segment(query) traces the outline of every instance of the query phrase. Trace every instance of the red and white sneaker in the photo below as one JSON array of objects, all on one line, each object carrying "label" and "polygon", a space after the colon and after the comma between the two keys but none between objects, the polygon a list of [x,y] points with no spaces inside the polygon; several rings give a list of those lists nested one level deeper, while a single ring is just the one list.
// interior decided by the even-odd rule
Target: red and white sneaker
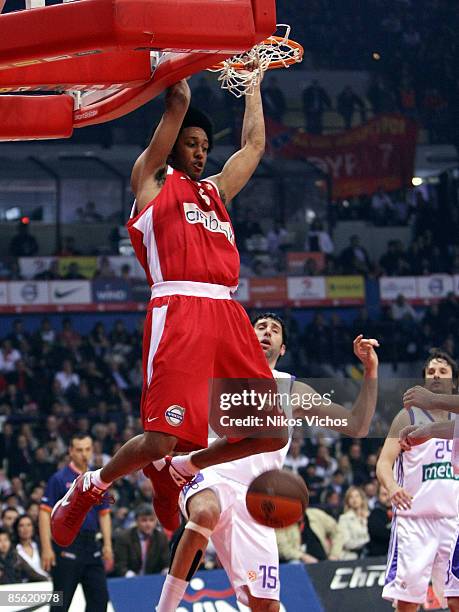
[{"label": "red and white sneaker", "polygon": [[76,478],[63,498],[58,501],[54,506],[51,515],[51,534],[53,539],[59,546],[66,547],[72,544],[78,534],[87,514],[92,507],[99,504],[103,501],[106,492],[94,486],[91,481],[90,472],[86,472]]},{"label": "red and white sneaker", "polygon": [[195,476],[185,476],[176,470],[172,464],[172,456],[166,456],[163,461],[162,465],[156,461],[143,468],[143,473],[151,480],[153,487],[153,506],[159,521],[165,529],[172,531],[176,531],[180,526],[181,521],[178,501],[181,490],[185,485],[190,484],[194,480]]}]

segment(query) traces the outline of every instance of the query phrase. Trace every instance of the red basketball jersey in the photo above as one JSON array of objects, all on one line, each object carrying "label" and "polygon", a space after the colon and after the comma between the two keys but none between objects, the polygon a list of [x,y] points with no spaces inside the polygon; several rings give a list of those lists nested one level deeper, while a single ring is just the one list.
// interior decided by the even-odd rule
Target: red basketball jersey
[{"label": "red basketball jersey", "polygon": [[135,204],[127,227],[135,253],[146,274],[149,285],[165,281],[189,281],[210,283],[234,287],[238,284],[240,262],[231,222],[227,211],[220,197],[217,186],[213,182],[206,180],[195,182],[182,172],[168,167],[165,182],[159,194],[139,214],[135,215]]}]

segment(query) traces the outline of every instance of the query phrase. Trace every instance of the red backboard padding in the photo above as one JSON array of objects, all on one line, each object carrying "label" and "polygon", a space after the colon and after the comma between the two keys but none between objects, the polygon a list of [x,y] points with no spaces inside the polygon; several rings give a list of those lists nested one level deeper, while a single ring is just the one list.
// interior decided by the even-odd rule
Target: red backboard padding
[{"label": "red backboard padding", "polygon": [[[83,0],[0,15],[0,93],[29,90],[46,91],[54,88],[88,90],[116,86],[122,89],[97,102],[90,103],[94,96],[82,97],[83,108],[73,111],[73,97],[64,94],[60,96],[0,96],[0,140],[62,138],[70,136],[73,128],[109,121],[132,111],[149,101],[175,82],[211,66],[217,62],[249,48],[271,35],[276,30],[275,0]],[[168,51],[156,69],[152,76],[149,54],[151,50]]]},{"label": "red backboard padding", "polygon": [[104,51],[131,50],[139,48],[151,48],[181,51],[208,50],[236,52],[246,50],[275,31],[275,0],[269,0],[171,0],[84,0],[0,15],[0,69],[4,66],[17,67],[19,62],[65,55],[73,55],[95,50]]},{"label": "red backboard padding", "polygon": [[70,137],[73,131],[73,99],[70,95],[28,96],[6,96],[0,96],[0,113],[1,121],[0,140],[24,140],[65,138]]},{"label": "red backboard padding", "polygon": [[80,86],[85,86],[86,90],[92,85],[102,85],[106,86],[123,85],[133,87],[141,85],[150,79],[151,73],[150,53],[146,51],[123,51],[77,57],[4,70],[0,70],[0,93],[8,93],[7,88],[13,91],[20,87],[29,87],[35,90],[54,91],[57,87],[65,89],[76,89]]}]

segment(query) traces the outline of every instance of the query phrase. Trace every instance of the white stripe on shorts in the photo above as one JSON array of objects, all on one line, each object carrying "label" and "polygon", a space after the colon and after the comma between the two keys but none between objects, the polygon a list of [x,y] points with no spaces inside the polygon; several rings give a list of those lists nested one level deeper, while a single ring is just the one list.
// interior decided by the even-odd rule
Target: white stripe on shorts
[{"label": "white stripe on shorts", "polygon": [[166,305],[157,308],[153,308],[152,313],[152,325],[147,367],[147,384],[150,385],[153,374],[153,361],[163,334],[166,320],[168,306]]}]

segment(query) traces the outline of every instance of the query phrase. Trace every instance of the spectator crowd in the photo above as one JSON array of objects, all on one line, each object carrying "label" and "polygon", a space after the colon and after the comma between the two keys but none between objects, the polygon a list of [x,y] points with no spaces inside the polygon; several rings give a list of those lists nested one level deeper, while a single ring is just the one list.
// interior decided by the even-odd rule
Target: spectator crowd
[{"label": "spectator crowd", "polygon": [[[305,11],[301,0],[295,0],[279,7],[283,22],[292,24],[296,37],[304,45],[311,68],[318,70],[368,70],[372,77],[366,96],[374,113],[400,111],[420,121],[427,128],[431,142],[446,142],[458,136],[451,133],[451,125],[456,122],[455,113],[459,91],[457,73],[459,47],[456,34],[459,16],[454,4],[446,0],[370,0],[365,3],[341,4],[328,0],[313,0]],[[358,100],[353,103],[348,91],[343,105],[342,93],[336,106],[346,122],[343,109],[361,110]],[[314,106],[310,103],[305,107],[323,111],[330,107],[328,95],[324,91]]]}]

